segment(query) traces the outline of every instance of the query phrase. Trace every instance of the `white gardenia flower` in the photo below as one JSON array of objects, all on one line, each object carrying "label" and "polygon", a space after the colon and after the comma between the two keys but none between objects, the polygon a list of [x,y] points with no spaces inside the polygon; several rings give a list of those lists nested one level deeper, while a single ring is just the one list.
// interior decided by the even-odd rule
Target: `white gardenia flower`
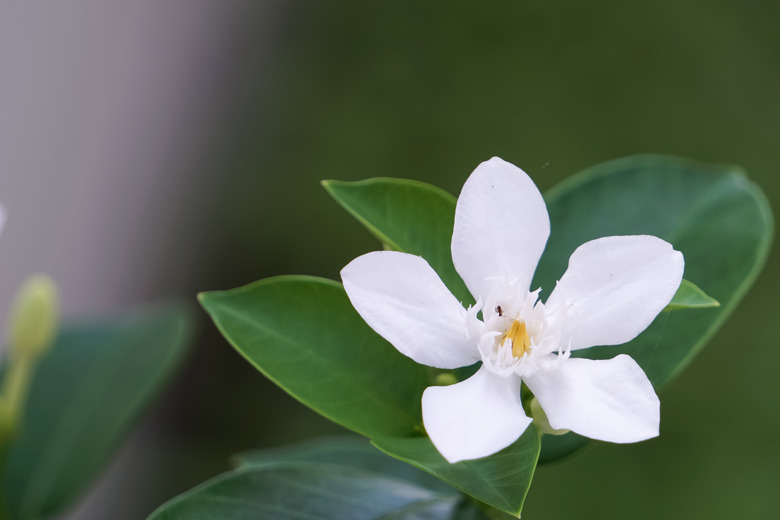
[{"label": "white gardenia flower", "polygon": [[422,364],[446,370],[483,362],[476,374],[455,385],[427,387],[422,397],[422,412],[425,429],[439,452],[451,463],[488,456],[512,444],[532,422],[523,409],[520,396],[521,381],[532,391],[554,429],[567,429],[591,438],[618,443],[641,441],[659,435],[660,403],[648,378],[632,357],[622,354],[606,361],[570,357],[570,351],[601,345],[617,345],[631,340],[646,328],[673,297],[681,281],[684,267],[683,255],[657,236],[610,236],[586,242],[572,253],[568,268],[544,304],[538,300],[539,290],[528,290],[549,235],[549,218],[542,196],[530,178],[521,169],[496,157],[479,165],[466,182],[457,202],[451,249],[454,265],[478,304],[465,310],[425,260],[415,255],[392,251],[372,252],[355,259],[341,271],[344,287],[354,307],[370,326],[405,355]]}]

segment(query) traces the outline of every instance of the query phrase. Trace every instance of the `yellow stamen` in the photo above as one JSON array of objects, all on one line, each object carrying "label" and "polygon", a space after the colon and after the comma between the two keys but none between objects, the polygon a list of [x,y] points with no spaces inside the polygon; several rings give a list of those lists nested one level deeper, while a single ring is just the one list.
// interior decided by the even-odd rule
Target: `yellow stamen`
[{"label": "yellow stamen", "polygon": [[531,341],[527,331],[525,321],[515,320],[507,332],[505,332],[500,341],[501,346],[508,340],[512,340],[512,353],[514,357],[521,358],[526,352],[531,345]]}]

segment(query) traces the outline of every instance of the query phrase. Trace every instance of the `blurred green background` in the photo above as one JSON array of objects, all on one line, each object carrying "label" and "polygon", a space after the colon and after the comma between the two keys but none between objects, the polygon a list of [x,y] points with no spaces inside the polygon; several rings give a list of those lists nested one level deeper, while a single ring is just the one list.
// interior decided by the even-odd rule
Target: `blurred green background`
[{"label": "blurred green background", "polygon": [[[281,7],[271,34],[259,10],[246,13],[231,56],[233,90],[225,94],[241,108],[226,124],[220,185],[204,209],[210,215],[196,290],[227,289],[275,274],[302,273],[337,278],[340,268],[354,257],[379,245],[326,195],[320,179],[356,180],[376,176],[413,178],[441,186],[455,194],[475,165],[495,154],[522,167],[544,190],[581,169],[613,158],[638,153],[674,154],[707,162],[740,164],[767,194],[775,211],[780,205],[777,168],[780,163],[780,2],[683,0],[672,2],[357,2],[290,2]],[[538,469],[523,516],[528,519],[780,518],[780,396],[776,293],[780,279],[775,245],[763,274],[728,323],[681,377],[662,392],[661,438],[631,446],[594,445],[568,461]],[[282,444],[340,430],[288,398],[246,364],[207,323],[204,341],[158,419],[174,446],[160,463],[145,510],[227,468],[226,456],[240,450]],[[260,54],[258,46],[270,46],[270,54]]]}]

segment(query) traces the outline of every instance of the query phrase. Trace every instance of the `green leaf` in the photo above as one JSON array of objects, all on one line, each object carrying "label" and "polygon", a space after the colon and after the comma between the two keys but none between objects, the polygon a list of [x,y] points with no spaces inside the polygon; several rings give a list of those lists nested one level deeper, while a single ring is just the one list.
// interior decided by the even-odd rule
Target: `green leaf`
[{"label": "green leaf", "polygon": [[529,427],[517,441],[505,449],[486,458],[449,464],[437,451],[428,437],[384,438],[374,438],[372,443],[386,453],[422,469],[434,475],[456,488],[499,510],[515,516],[519,516],[535,470],[540,449],[539,436],[535,428]]},{"label": "green leaf", "polygon": [[697,308],[704,308],[719,307],[720,303],[716,300],[708,295],[694,284],[686,280],[682,280],[681,284],[671,301],[664,310],[668,311]]},{"label": "green leaf", "polygon": [[351,436],[337,436],[317,439],[279,448],[252,451],[241,453],[232,458],[238,466],[257,466],[293,462],[307,462],[344,465],[367,470],[404,480],[430,489],[444,491],[452,489],[448,486],[427,473],[387,455],[376,448],[366,438]]},{"label": "green leaf", "polygon": [[460,499],[457,495],[439,493],[401,481],[356,468],[304,463],[289,463],[277,466],[244,467],[217,477],[163,505],[150,516],[148,520],[210,520],[214,519],[291,520],[446,520],[450,518]]},{"label": "green leaf", "polygon": [[453,228],[455,208],[455,198],[447,192],[428,184],[409,180],[385,178],[375,178],[356,182],[323,181],[323,185],[333,198],[355,217],[384,244],[392,249],[418,255],[426,259],[457,298],[467,306],[475,301],[454,268],[450,251],[450,244]]},{"label": "green leaf", "polygon": [[70,504],[98,474],[120,443],[124,435],[179,365],[186,351],[191,326],[189,309],[178,306],[167,306],[113,319],[65,326],[48,354],[38,366],[31,386],[23,425],[9,452],[3,482],[3,492],[9,512],[15,520],[34,519],[54,515]]},{"label": "green leaf", "polygon": [[232,346],[259,370],[298,400],[337,423],[364,435],[409,435],[419,431],[421,423],[420,397],[428,383],[426,369],[401,354],[366,325],[353,308],[340,284],[329,280],[298,276],[286,276],[267,279],[229,291],[200,294],[201,303]]}]

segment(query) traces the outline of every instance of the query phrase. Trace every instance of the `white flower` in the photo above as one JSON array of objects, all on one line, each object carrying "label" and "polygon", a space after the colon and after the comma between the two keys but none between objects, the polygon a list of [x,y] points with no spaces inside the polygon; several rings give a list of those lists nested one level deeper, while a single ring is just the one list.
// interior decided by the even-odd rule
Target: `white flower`
[{"label": "white flower", "polygon": [[405,355],[422,364],[446,370],[483,362],[473,377],[454,385],[428,387],[421,398],[424,428],[439,451],[450,463],[487,456],[511,445],[533,421],[525,415],[520,396],[521,381],[525,383],[537,399],[554,429],[568,429],[588,437],[618,443],[634,442],[658,436],[661,405],[646,374],[629,355],[619,355],[606,361],[570,357],[569,352],[593,346],[622,344],[638,336],[670,301],[681,282],[684,265],[682,254],[661,239],[646,235],[605,237],[587,242],[572,252],[568,268],[544,304],[538,300],[539,290],[529,292],[530,282],[549,236],[549,217],[539,190],[522,170],[496,157],[479,165],[466,182],[457,203],[451,249],[454,265],[478,304],[465,310],[425,260],[415,255],[389,251],[368,253],[352,261],[341,273],[345,289],[356,310],[371,327]]}]

